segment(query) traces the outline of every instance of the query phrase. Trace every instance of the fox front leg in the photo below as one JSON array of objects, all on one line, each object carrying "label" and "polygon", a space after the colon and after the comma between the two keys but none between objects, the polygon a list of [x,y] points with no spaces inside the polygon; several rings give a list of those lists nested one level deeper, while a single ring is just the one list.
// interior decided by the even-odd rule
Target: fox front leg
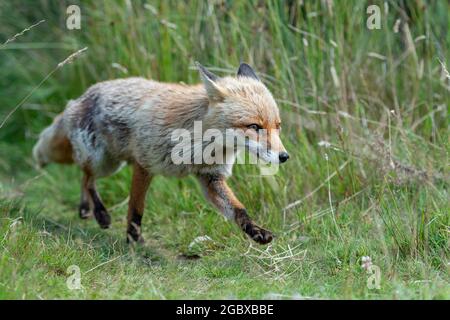
[{"label": "fox front leg", "polygon": [[251,239],[260,244],[266,244],[271,242],[273,238],[273,234],[269,231],[261,228],[254,223],[248,215],[246,209],[236,197],[225,181],[225,177],[221,175],[201,175],[199,178],[205,192],[207,199],[211,201],[227,218],[234,219],[238,225]]},{"label": "fox front leg", "polygon": [[152,177],[144,168],[137,163],[135,163],[133,169],[133,174],[130,195],[128,211],[127,228],[127,242],[132,242],[134,241],[143,244],[144,240],[141,234],[141,224],[142,218],[144,211],[146,194],[150,184]]}]

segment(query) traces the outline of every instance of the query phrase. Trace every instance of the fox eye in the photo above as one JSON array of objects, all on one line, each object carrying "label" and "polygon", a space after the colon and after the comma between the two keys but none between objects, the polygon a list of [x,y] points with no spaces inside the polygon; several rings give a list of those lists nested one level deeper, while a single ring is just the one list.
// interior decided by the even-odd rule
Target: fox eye
[{"label": "fox eye", "polygon": [[257,132],[261,129],[263,128],[259,125],[257,124],[251,124],[247,126],[248,128],[256,131]]}]

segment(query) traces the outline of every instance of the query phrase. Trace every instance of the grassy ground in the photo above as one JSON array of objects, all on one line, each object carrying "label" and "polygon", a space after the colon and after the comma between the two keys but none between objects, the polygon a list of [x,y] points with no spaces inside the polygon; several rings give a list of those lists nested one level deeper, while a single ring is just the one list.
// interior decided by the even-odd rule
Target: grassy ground
[{"label": "grassy ground", "polygon": [[[383,1],[375,1],[381,8],[381,30],[369,30],[366,26],[366,1],[244,2],[214,1],[169,2],[165,1],[82,2],[82,30],[65,29],[66,3],[53,1],[0,2],[0,44],[33,23],[46,21],[0,48],[0,117],[2,121],[15,106],[20,106],[0,128],[0,299],[63,298],[287,298],[450,299],[449,283],[448,116],[450,83],[440,62],[448,64],[450,42],[448,6],[445,1],[387,1],[387,12]],[[112,229],[102,232],[94,221],[80,221],[77,215],[81,174],[75,167],[51,166],[42,171],[34,169],[30,151],[39,133],[64,106],[68,99],[75,98],[91,84],[106,79],[136,75],[167,81],[199,82],[193,63],[196,59],[220,74],[232,74],[241,59],[254,65],[279,102],[283,123],[283,140],[292,157],[275,177],[262,177],[254,166],[236,166],[230,184],[257,222],[275,232],[278,238],[268,247],[257,246],[244,237],[235,225],[227,222],[203,199],[198,183],[192,178],[181,180],[157,177],[151,187],[142,229],[147,243],[142,248],[125,245],[126,202],[131,174],[128,168],[112,177],[99,181],[99,190],[113,217]],[[379,289],[369,289],[373,276],[360,266],[362,256],[369,256],[380,276]],[[42,85],[37,85],[66,57],[87,45],[88,50],[72,62],[56,70]],[[80,267],[82,289],[70,291],[65,281],[72,279],[71,264]],[[208,236],[210,240],[196,242],[200,236]],[[19,104],[32,91],[30,98]]]}]

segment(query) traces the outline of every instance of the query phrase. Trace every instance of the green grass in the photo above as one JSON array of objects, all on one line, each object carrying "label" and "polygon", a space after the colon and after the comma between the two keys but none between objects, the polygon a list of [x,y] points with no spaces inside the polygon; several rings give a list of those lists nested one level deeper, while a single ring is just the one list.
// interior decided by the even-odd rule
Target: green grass
[{"label": "green grass", "polygon": [[[448,7],[444,1],[389,1],[389,14],[384,13],[383,1],[375,1],[382,9],[382,30],[366,29],[366,1],[327,1],[305,1],[304,5],[279,1],[225,1],[207,2],[151,1],[115,2],[82,1],[82,30],[65,30],[65,4],[51,1],[23,1],[19,4],[0,2],[0,43],[43,18],[47,21],[0,48],[0,121],[61,61],[86,45],[89,49],[73,62],[57,70],[12,116],[0,130],[0,299],[111,298],[195,298],[450,299],[449,273],[448,114],[450,85],[438,60],[448,64],[450,41]],[[77,213],[81,175],[76,167],[52,165],[42,171],[34,169],[30,151],[39,133],[64,107],[68,99],[75,98],[96,81],[135,75],[166,81],[192,83],[200,81],[192,62],[196,60],[220,74],[232,74],[242,58],[253,65],[278,100],[283,123],[283,140],[292,157],[275,177],[262,177],[254,167],[237,165],[229,184],[257,222],[278,235],[270,248],[253,245],[234,224],[225,221],[204,199],[196,179],[155,178],[151,186],[143,222],[144,246],[135,247],[125,244],[126,204],[130,181],[130,168],[99,182],[99,190],[114,219],[110,230],[103,231],[92,220],[81,221]],[[361,266],[362,257],[368,255],[381,272],[380,290],[367,288],[368,275]],[[66,284],[71,264],[80,267],[82,290],[69,290]],[[206,235],[212,239],[190,247],[195,238]],[[397,34],[392,30],[398,18],[403,21]],[[113,62],[127,68],[127,74],[112,66]],[[321,146],[320,141],[330,142],[330,148]]]}]

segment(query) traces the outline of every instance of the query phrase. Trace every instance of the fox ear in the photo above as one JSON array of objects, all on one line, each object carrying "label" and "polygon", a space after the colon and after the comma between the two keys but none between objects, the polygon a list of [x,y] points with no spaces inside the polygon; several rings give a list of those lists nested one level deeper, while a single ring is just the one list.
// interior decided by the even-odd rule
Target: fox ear
[{"label": "fox ear", "polygon": [[209,99],[213,101],[219,101],[223,100],[224,96],[222,91],[220,89],[216,82],[218,80],[218,76],[209,71],[203,66],[198,62],[196,60],[195,64],[197,67],[200,73],[201,78],[203,82],[208,95]]},{"label": "fox ear", "polygon": [[250,65],[249,65],[245,63],[241,63],[237,72],[237,76],[247,77],[252,78],[256,80],[260,81],[259,77],[257,76],[255,72]]}]

